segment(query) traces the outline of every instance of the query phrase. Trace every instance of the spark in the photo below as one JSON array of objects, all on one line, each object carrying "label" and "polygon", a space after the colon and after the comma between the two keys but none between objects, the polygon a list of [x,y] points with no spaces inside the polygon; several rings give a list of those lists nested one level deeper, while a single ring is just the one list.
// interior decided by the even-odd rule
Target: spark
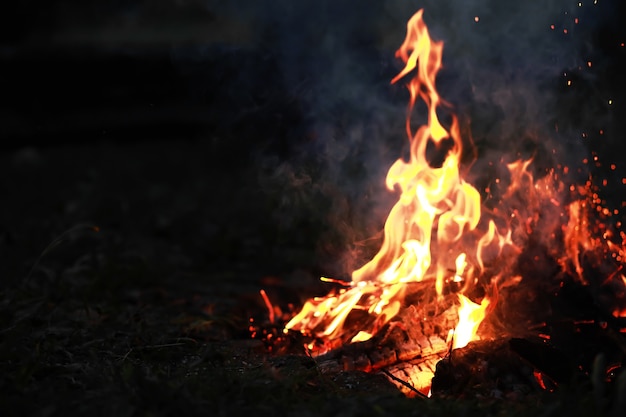
[{"label": "spark", "polygon": [[475,16],[474,19],[475,22],[479,22],[480,19],[479,16]]},{"label": "spark", "polygon": [[271,302],[270,302],[269,298],[266,293],[262,288],[259,293],[262,297],[267,309],[268,309],[270,323],[274,323],[275,319],[275,314],[274,309]]}]

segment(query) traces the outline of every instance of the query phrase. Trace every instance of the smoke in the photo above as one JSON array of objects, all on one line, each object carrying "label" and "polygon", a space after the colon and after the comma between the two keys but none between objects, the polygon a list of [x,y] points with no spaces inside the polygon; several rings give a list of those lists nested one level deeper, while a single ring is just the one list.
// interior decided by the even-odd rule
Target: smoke
[{"label": "smoke", "polygon": [[318,239],[321,263],[333,273],[344,275],[375,252],[379,240],[366,240],[378,233],[396,197],[382,186],[386,171],[396,158],[407,155],[404,121],[408,96],[402,84],[388,85],[400,67],[393,54],[404,38],[407,20],[421,7],[433,39],[444,41],[443,69],[437,80],[441,96],[451,104],[478,151],[471,178],[479,183],[488,164],[533,156],[537,173],[557,164],[580,164],[601,132],[617,130],[606,102],[608,96],[617,95],[604,77],[613,63],[603,47],[617,39],[599,40],[597,34],[607,27],[619,27],[619,20],[612,14],[618,2],[608,0],[600,1],[550,0],[515,2],[496,0],[404,0],[344,2],[317,0],[267,0],[257,1],[205,2],[207,9],[228,21],[240,21],[249,29],[246,46],[265,60],[252,59],[242,72],[255,80],[246,85],[261,87],[267,78],[298,114],[285,124],[283,132],[270,140],[281,143],[279,153],[273,145],[253,156],[262,189],[282,195],[272,214],[286,229],[300,222],[296,213],[308,204],[317,208],[306,211],[312,238]]},{"label": "smoke", "polygon": [[[210,140],[232,177],[237,174],[246,187],[259,188],[253,203],[269,222],[274,244],[306,248],[317,245],[317,263],[326,274],[347,276],[377,251],[383,223],[397,196],[384,188],[385,172],[398,157],[406,157],[408,145],[404,125],[408,95],[403,82],[389,85],[401,66],[393,54],[404,39],[407,21],[421,7],[432,38],[444,42],[443,68],[436,82],[441,95],[453,108],[441,110],[442,116],[453,110],[460,118],[465,136],[477,150],[464,161],[474,184],[488,184],[485,174],[499,171],[489,165],[532,156],[537,174],[560,162],[585,179],[590,170],[599,180],[620,186],[626,170],[620,160],[626,145],[621,139],[626,113],[622,100],[626,74],[623,15],[624,2],[617,0],[532,0],[515,2],[496,0],[363,0],[356,2],[332,0],[190,0],[114,1],[95,0],[81,2],[50,2],[33,12],[30,2],[15,6],[25,18],[24,27],[1,42],[4,52],[20,46],[77,48],[77,56],[93,47],[112,54],[158,56],[166,50],[180,78],[151,81],[135,93],[143,104],[156,90],[168,100],[185,100],[171,107],[184,122],[200,117],[211,134]],[[623,190],[601,196],[619,208]],[[412,120],[415,125],[423,122],[426,115],[418,109]],[[185,85],[189,93],[180,99],[178,83]],[[107,86],[106,96],[119,94]]]}]

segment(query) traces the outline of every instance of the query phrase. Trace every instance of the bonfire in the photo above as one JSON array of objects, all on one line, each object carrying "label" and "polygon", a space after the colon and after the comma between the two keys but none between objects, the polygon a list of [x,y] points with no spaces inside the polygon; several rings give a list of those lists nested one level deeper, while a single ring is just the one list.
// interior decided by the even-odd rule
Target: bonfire
[{"label": "bonfire", "polygon": [[[626,316],[625,300],[618,295],[626,292],[626,279],[622,272],[624,257],[624,235],[615,231],[609,217],[617,213],[605,209],[589,181],[583,184],[568,183],[568,168],[552,169],[535,179],[531,160],[501,158],[501,175],[493,180],[499,187],[478,189],[463,177],[469,167],[462,166],[464,148],[473,147],[471,139],[461,137],[459,123],[451,105],[438,95],[435,78],[442,65],[443,43],[431,39],[420,9],[408,22],[406,39],[395,54],[406,65],[390,83],[405,83],[410,95],[405,128],[411,148],[409,160],[399,159],[390,167],[386,179],[387,188],[399,196],[384,225],[384,240],[378,253],[367,263],[352,273],[352,280],[326,295],[310,299],[285,326],[284,333],[296,332],[304,337],[307,354],[325,359],[333,358],[343,369],[384,370],[400,387],[427,394],[438,363],[453,351],[464,347],[473,341],[535,336],[548,341],[551,337],[545,321],[549,312],[538,311],[513,319],[512,309],[533,310],[532,304],[520,305],[513,293],[535,294],[555,292],[567,282],[610,288],[615,297],[605,307],[615,319]],[[419,99],[426,105],[428,118],[425,125],[413,127],[410,120]],[[447,124],[440,120],[441,113],[447,114]],[[542,373],[538,371],[537,380],[543,384]],[[601,282],[595,282],[597,273],[601,273]]]}]

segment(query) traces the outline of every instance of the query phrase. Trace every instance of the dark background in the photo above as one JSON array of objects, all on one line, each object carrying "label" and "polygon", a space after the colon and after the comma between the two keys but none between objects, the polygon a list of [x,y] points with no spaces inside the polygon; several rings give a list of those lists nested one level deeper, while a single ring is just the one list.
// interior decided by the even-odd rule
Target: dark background
[{"label": "dark background", "polygon": [[[404,39],[407,20],[421,6],[432,37],[446,42],[437,88],[459,116],[464,137],[476,145],[463,164],[469,180],[482,191],[509,160],[534,156],[533,170],[540,177],[551,167],[570,166],[569,182],[583,183],[591,174],[606,207],[621,209],[625,193],[626,55],[625,5],[620,0],[551,0],[515,2],[497,0],[229,1],[44,1],[24,0],[0,4],[0,392],[0,409],[24,415],[66,415],[78,412],[108,415],[175,414],[276,415],[276,409],[295,414],[367,415],[375,408],[382,416],[414,413],[427,407],[432,415],[470,415],[466,402],[402,402],[381,375],[363,375],[348,384],[323,378],[307,357],[268,358],[260,343],[250,343],[249,318],[279,333],[282,322],[270,323],[259,289],[290,316],[310,295],[328,292],[319,275],[346,279],[379,249],[383,222],[396,197],[383,187],[387,168],[407,151],[404,122],[408,96],[402,83],[388,84],[401,67],[393,54]],[[596,415],[608,392],[584,382],[549,399],[543,415]],[[535,401],[501,402],[502,408],[525,411]],[[424,111],[418,106],[413,125],[424,121]],[[442,119],[449,120],[449,109],[441,109]]]},{"label": "dark background", "polygon": [[[105,140],[142,140],[150,136],[196,136],[242,128],[244,115],[266,111],[264,128],[278,130],[261,136],[290,136],[295,145],[304,135],[296,129],[332,124],[337,109],[364,112],[359,121],[349,120],[346,125],[364,124],[369,112],[385,113],[385,105],[400,105],[405,97],[387,85],[399,66],[392,55],[404,37],[406,20],[419,8],[426,8],[425,17],[434,38],[445,41],[445,68],[440,81],[442,92],[458,109],[493,106],[482,111],[506,135],[524,135],[510,126],[516,118],[529,122],[526,131],[540,124],[555,123],[593,135],[591,123],[599,125],[614,122],[621,102],[615,98],[623,88],[623,6],[615,0],[581,2],[562,0],[511,5],[488,0],[465,2],[394,1],[386,2],[363,1],[357,8],[348,2],[302,2],[297,5],[284,1],[253,2],[157,1],[80,2],[62,1],[49,3],[28,1],[2,6],[2,132],[13,149],[25,146]],[[268,107],[280,114],[281,120],[270,120]],[[479,134],[485,135],[481,117],[477,120]],[[564,89],[567,80],[573,81],[572,88]],[[617,106],[607,107],[611,97]]]},{"label": "dark background", "polygon": [[[609,180],[601,194],[611,208],[621,208],[626,170],[623,160],[625,46],[624,7],[619,1],[541,1],[512,4],[495,1],[396,1],[385,2],[265,1],[104,1],[14,2],[2,6],[0,49],[0,129],[3,163],[2,254],[10,280],[19,280],[42,249],[60,233],[85,222],[125,233],[145,227],[149,233],[179,246],[195,269],[253,262],[258,275],[279,274],[303,267],[317,273],[345,277],[376,250],[381,225],[395,197],[382,189],[385,173],[390,164],[407,149],[403,123],[407,95],[402,85],[388,85],[400,67],[393,54],[403,39],[407,19],[421,6],[433,37],[444,41],[444,68],[438,79],[439,89],[461,118],[464,134],[474,140],[478,157],[468,178],[484,185],[485,163],[535,155],[537,173],[558,164],[572,166],[573,181],[584,181],[591,172],[598,183]],[[27,248],[25,260],[11,254]],[[291,249],[299,255],[283,258]]]}]

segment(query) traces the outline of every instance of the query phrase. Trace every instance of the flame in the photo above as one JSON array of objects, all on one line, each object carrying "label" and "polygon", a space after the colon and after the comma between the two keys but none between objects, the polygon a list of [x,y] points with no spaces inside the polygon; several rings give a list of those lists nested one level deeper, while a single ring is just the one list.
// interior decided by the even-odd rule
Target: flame
[{"label": "flame", "polygon": [[[388,171],[386,185],[390,191],[399,190],[399,200],[391,210],[384,227],[384,240],[378,253],[367,263],[353,272],[350,287],[324,297],[315,298],[306,302],[301,311],[286,325],[286,329],[298,331],[318,339],[326,349],[338,344],[368,340],[397,314],[401,308],[407,284],[432,280],[437,298],[442,298],[445,281],[462,282],[466,264],[466,254],[459,243],[464,234],[475,229],[479,223],[481,212],[480,193],[460,177],[459,168],[463,146],[456,117],[453,113],[449,128],[444,127],[438,117],[438,107],[445,104],[436,91],[435,78],[441,66],[443,43],[431,40],[420,9],[408,22],[406,39],[396,54],[406,65],[391,82],[396,83],[415,70],[415,75],[407,84],[410,97],[406,122],[406,130],[410,143],[410,157],[408,161],[399,158]],[[419,97],[428,107],[428,122],[414,131],[409,118]],[[356,310],[367,311],[367,317],[358,324],[356,331],[346,324],[350,315]],[[437,166],[428,160],[426,150],[430,144],[444,157],[441,165]],[[456,260],[456,274],[450,275],[450,256]],[[484,245],[495,238],[495,231],[490,229],[492,234],[480,242]],[[431,249],[435,244],[438,250],[435,254]]]},{"label": "flame", "polygon": [[[300,332],[311,341],[305,346],[316,355],[345,344],[370,340],[402,311],[409,288],[418,284],[433,290],[420,292],[418,304],[435,306],[434,310],[455,311],[458,317],[456,325],[443,329],[453,341],[452,349],[461,348],[479,337],[478,330],[485,317],[502,301],[499,292],[524,283],[523,269],[517,264],[520,253],[537,241],[561,267],[563,276],[572,276],[583,285],[588,285],[587,269],[589,265],[599,270],[606,279],[600,284],[617,295],[607,310],[616,318],[626,318],[626,277],[621,273],[626,257],[626,233],[614,233],[606,222],[589,220],[592,213],[604,220],[619,211],[608,210],[589,181],[583,186],[565,186],[564,180],[570,169],[559,165],[561,172],[552,169],[536,181],[530,170],[532,159],[515,161],[507,164],[501,159],[509,185],[496,195],[485,189],[488,201],[483,203],[477,189],[461,177],[460,168],[463,144],[456,115],[450,114],[450,123],[444,126],[437,114],[449,108],[436,91],[435,80],[442,63],[443,43],[431,39],[420,10],[408,22],[406,39],[395,54],[406,65],[390,83],[394,84],[413,74],[406,86],[410,95],[406,121],[406,131],[410,145],[409,161],[398,159],[389,169],[386,179],[386,188],[399,194],[398,200],[391,210],[384,225],[384,240],[378,253],[367,263],[353,272],[351,282],[325,296],[309,299],[283,330]],[[418,98],[424,102],[428,111],[427,123],[415,129],[411,125],[411,116]],[[485,294],[478,305],[467,297],[477,286],[481,290],[471,294]],[[429,158],[434,149],[438,159]],[[456,304],[450,307],[450,297]],[[433,319],[425,316],[416,320]]]},{"label": "flame", "polygon": [[454,340],[452,348],[456,349],[464,347],[471,341],[476,339],[476,336],[478,327],[483,320],[485,316],[486,309],[490,302],[486,296],[479,304],[474,303],[462,294],[458,294],[460,305],[458,312],[459,318],[458,324],[454,331]]},{"label": "flame", "polygon": [[[368,281],[374,279],[390,284],[424,280],[432,262],[431,250],[432,232],[436,229],[436,241],[443,244],[458,241],[465,229],[474,230],[480,219],[480,195],[476,189],[461,179],[459,175],[459,164],[462,148],[457,119],[453,116],[449,132],[442,126],[437,115],[437,108],[441,100],[435,89],[435,77],[441,66],[443,42],[432,42],[422,18],[422,9],[409,20],[407,38],[395,55],[406,63],[405,68],[392,80],[392,84],[417,68],[417,73],[407,86],[410,93],[409,116],[419,96],[428,106],[428,124],[420,127],[414,134],[407,116],[406,127],[411,146],[410,160],[406,162],[399,158],[388,171],[386,182],[388,189],[393,190],[398,187],[401,193],[397,204],[392,209],[384,226],[385,236],[381,249],[372,260],[351,275],[354,282]],[[453,141],[441,167],[432,167],[426,157],[426,148],[430,141],[437,147],[443,147],[444,140]],[[437,291],[440,295],[444,273],[437,276]],[[441,272],[447,268],[440,262],[437,268]]]}]

